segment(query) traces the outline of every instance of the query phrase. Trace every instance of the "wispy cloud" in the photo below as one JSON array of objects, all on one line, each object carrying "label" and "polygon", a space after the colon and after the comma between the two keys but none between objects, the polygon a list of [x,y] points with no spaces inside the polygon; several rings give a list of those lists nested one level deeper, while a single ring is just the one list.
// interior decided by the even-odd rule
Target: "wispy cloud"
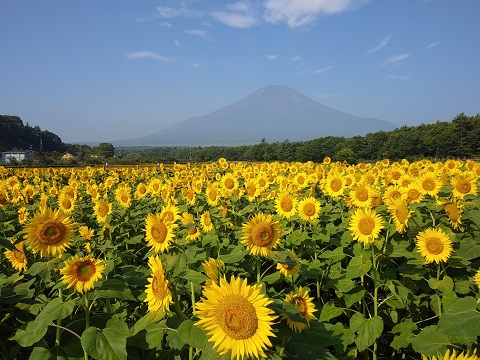
[{"label": "wispy cloud", "polygon": [[168,62],[173,60],[156,53],[149,51],[138,51],[140,52],[126,53],[127,59],[133,60],[140,59],[151,59],[163,62]]},{"label": "wispy cloud", "polygon": [[386,77],[393,80],[406,80],[410,79],[410,76],[406,75],[390,75]]},{"label": "wispy cloud", "polygon": [[275,60],[277,57],[277,55],[273,54],[268,54],[270,55],[266,55],[267,60],[272,61],[270,60]]},{"label": "wispy cloud", "polygon": [[366,2],[365,0],[266,0],[264,4],[265,10],[265,20],[270,23],[274,23],[285,22],[290,28],[294,28],[309,25],[317,20],[319,16],[323,15],[336,14],[351,10]]},{"label": "wispy cloud", "polygon": [[226,5],[226,11],[215,11],[211,13],[211,16],[218,21],[219,21],[226,25],[239,28],[249,28],[258,23],[257,18],[255,11],[253,7],[250,2],[244,1],[239,1],[233,4]]},{"label": "wispy cloud", "polygon": [[292,56],[292,61],[297,62],[295,61],[300,61],[302,58],[299,56],[294,56],[293,58]]},{"label": "wispy cloud", "polygon": [[183,31],[187,34],[188,34],[200,37],[206,40],[213,41],[213,38],[209,37],[206,30],[201,29],[194,29],[190,30],[187,30]]},{"label": "wispy cloud", "polygon": [[180,47],[180,42],[177,40],[174,41],[174,42],[177,47]]},{"label": "wispy cloud", "polygon": [[162,22],[158,24],[162,27],[168,28],[172,28],[172,24],[168,22]]},{"label": "wispy cloud", "polygon": [[172,7],[166,7],[160,6],[156,8],[156,12],[155,16],[158,17],[164,18],[187,17],[198,17],[202,15],[200,11],[188,8],[184,5],[181,6],[176,8]]},{"label": "wispy cloud", "polygon": [[377,46],[373,48],[368,50],[367,53],[374,53],[378,51],[382,48],[388,45],[392,37],[392,35],[390,34],[383,38]]},{"label": "wispy cloud", "polygon": [[320,74],[328,71],[332,69],[334,67],[329,65],[329,66],[324,67],[320,69],[314,70],[315,75],[316,74]]},{"label": "wispy cloud", "polygon": [[428,45],[423,49],[426,50],[433,48],[434,47],[435,47],[441,43],[439,41],[435,41],[437,42],[434,42]]},{"label": "wispy cloud", "polygon": [[403,53],[405,54],[401,54],[392,56],[381,63],[379,66],[383,67],[388,66],[396,66],[400,65],[403,60],[407,59],[410,55],[409,53]]}]

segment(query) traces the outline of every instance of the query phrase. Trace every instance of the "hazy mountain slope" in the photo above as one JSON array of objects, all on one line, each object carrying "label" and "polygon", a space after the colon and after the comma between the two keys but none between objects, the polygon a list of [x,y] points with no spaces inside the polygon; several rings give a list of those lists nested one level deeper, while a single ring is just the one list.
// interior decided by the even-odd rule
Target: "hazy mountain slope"
[{"label": "hazy mountain slope", "polygon": [[112,142],[116,145],[227,145],[256,143],[265,138],[268,142],[283,141],[287,139],[291,141],[303,141],[328,136],[341,136],[348,137],[365,134],[382,130],[388,131],[394,129],[395,125],[378,119],[357,117],[325,106],[286,86],[279,86],[269,85],[230,105],[226,106],[206,115],[193,117],[154,134],[138,138]]}]

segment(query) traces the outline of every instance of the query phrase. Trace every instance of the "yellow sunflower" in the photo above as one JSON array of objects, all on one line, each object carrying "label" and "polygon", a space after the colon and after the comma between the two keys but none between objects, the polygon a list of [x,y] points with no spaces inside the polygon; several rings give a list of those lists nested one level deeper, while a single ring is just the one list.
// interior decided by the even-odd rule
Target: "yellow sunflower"
[{"label": "yellow sunflower", "polygon": [[405,188],[405,190],[402,196],[403,198],[407,199],[410,204],[416,203],[422,201],[422,200],[424,196],[422,189],[419,185],[417,181],[412,181],[412,182],[408,184]]},{"label": "yellow sunflower", "polygon": [[208,205],[212,206],[216,206],[218,203],[220,199],[220,195],[217,183],[212,183],[207,186],[205,194],[206,194],[206,198]]},{"label": "yellow sunflower", "polygon": [[234,190],[238,188],[238,181],[236,177],[236,176],[231,173],[227,173],[222,176],[222,177],[220,181],[221,184],[224,192],[227,194],[231,194]]},{"label": "yellow sunflower", "polygon": [[99,224],[102,224],[107,222],[107,216],[111,214],[112,212],[112,204],[106,199],[100,199],[94,202],[94,214],[96,215],[96,219]]},{"label": "yellow sunflower", "polygon": [[296,209],[298,201],[294,196],[287,191],[283,191],[278,194],[275,200],[275,208],[277,213],[284,218],[288,219],[295,215],[297,209]]},{"label": "yellow sunflower", "polygon": [[480,269],[478,270],[477,271],[474,277],[474,279],[473,277],[475,283],[479,288],[480,290]]},{"label": "yellow sunflower", "polygon": [[129,186],[119,186],[115,191],[115,197],[117,201],[121,206],[125,208],[129,208],[131,206],[132,202],[131,194],[131,190]]},{"label": "yellow sunflower", "polygon": [[461,224],[461,219],[463,212],[463,205],[461,204],[459,199],[453,199],[455,200],[447,201],[439,201],[438,204],[442,206],[444,210],[448,217],[450,223],[453,228],[454,229],[458,230]]},{"label": "yellow sunflower", "polygon": [[31,221],[24,225],[25,234],[25,238],[33,253],[40,253],[40,256],[55,256],[63,254],[70,245],[75,231],[75,225],[69,217],[58,210],[53,210],[49,208],[45,208],[37,213]]},{"label": "yellow sunflower", "polygon": [[426,172],[419,176],[419,184],[421,187],[423,193],[427,195],[429,195],[433,197],[436,197],[439,191],[440,191],[441,183],[435,173],[430,172]]},{"label": "yellow sunflower", "polygon": [[257,182],[253,179],[249,179],[245,181],[244,186],[246,193],[248,197],[248,201],[252,202],[252,201],[259,196],[260,192]]},{"label": "yellow sunflower", "polygon": [[22,206],[18,211],[18,219],[20,224],[23,224],[27,222],[29,217],[29,215],[28,211],[26,207]]},{"label": "yellow sunflower", "polygon": [[268,257],[272,253],[272,249],[277,247],[281,233],[281,227],[278,221],[273,220],[272,215],[268,215],[261,213],[259,213],[246,223],[242,225],[242,230],[243,234],[241,243],[245,245],[248,251],[253,255]]},{"label": "yellow sunflower", "polygon": [[379,236],[381,231],[384,227],[382,223],[382,219],[380,215],[374,210],[370,209],[364,209],[358,208],[352,215],[349,222],[349,229],[351,232],[354,239],[364,243],[365,245],[374,242]]},{"label": "yellow sunflower", "polygon": [[200,221],[202,228],[204,232],[208,232],[212,230],[213,230],[214,227],[212,222],[210,213],[207,209],[207,211],[203,212],[201,216]]},{"label": "yellow sunflower", "polygon": [[232,276],[229,283],[225,278],[220,278],[220,284],[213,283],[209,287],[204,287],[201,301],[196,303],[194,313],[199,319],[194,325],[206,331],[210,342],[214,342],[214,347],[221,356],[231,350],[231,359],[239,360],[245,357],[266,357],[264,350],[272,346],[269,337],[274,337],[272,326],[276,318],[272,310],[267,307],[273,302],[261,292],[261,285],[248,285],[246,279],[236,278]]},{"label": "yellow sunflower", "polygon": [[324,182],[323,187],[323,191],[332,198],[337,199],[342,195],[344,191],[346,186],[345,181],[340,173],[336,172],[329,172]]},{"label": "yellow sunflower", "polygon": [[62,212],[67,213],[67,214],[72,212],[74,208],[75,204],[75,198],[69,196],[62,192],[58,198],[58,207]]},{"label": "yellow sunflower", "polygon": [[187,231],[187,235],[185,239],[187,243],[192,242],[196,240],[202,236],[202,233],[199,227],[195,226],[190,226]]},{"label": "yellow sunflower", "polygon": [[320,215],[321,206],[319,201],[313,197],[308,197],[303,199],[298,202],[297,208],[297,212],[300,218],[305,221],[309,222],[313,222],[317,221]]},{"label": "yellow sunflower", "polygon": [[148,258],[148,263],[152,276],[148,279],[149,283],[146,287],[145,291],[146,295],[144,302],[148,303],[148,311],[151,312],[163,315],[169,312],[169,307],[173,302],[172,294],[168,286],[169,282],[165,275],[165,272],[161,261],[158,256]]},{"label": "yellow sunflower", "polygon": [[79,257],[75,255],[65,262],[65,266],[59,270],[62,275],[62,282],[67,285],[67,289],[73,287],[74,287],[76,291],[82,293],[93,288],[95,283],[100,279],[105,268],[105,266],[102,260],[93,258],[89,255],[85,257]]},{"label": "yellow sunflower", "polygon": [[356,207],[361,208],[367,208],[371,207],[372,203],[372,196],[373,192],[370,185],[366,183],[356,183],[350,191],[349,195],[351,203]]},{"label": "yellow sunflower", "polygon": [[477,186],[476,182],[477,178],[468,173],[462,173],[454,176],[450,181],[453,187],[452,191],[452,195],[456,198],[463,199],[465,195],[471,194],[476,196],[477,192]]},{"label": "yellow sunflower", "polygon": [[167,204],[162,210],[160,214],[161,219],[167,223],[173,223],[179,220],[180,220],[181,217],[179,208],[176,205],[172,204]]},{"label": "yellow sunflower", "polygon": [[287,263],[282,263],[278,262],[276,267],[280,272],[283,276],[287,277],[289,276],[293,276],[300,271],[300,261],[298,257],[294,252],[290,250],[289,252],[291,257],[295,262],[295,264],[294,265]]},{"label": "yellow sunflower", "polygon": [[453,251],[452,245],[451,241],[449,237],[442,229],[438,228],[429,228],[417,234],[417,250],[425,259],[427,263],[435,262],[438,263],[441,261],[447,261]]},{"label": "yellow sunflower", "polygon": [[311,320],[316,320],[317,318],[312,314],[317,311],[315,306],[313,302],[313,298],[309,296],[308,289],[303,288],[300,286],[296,292],[291,292],[286,296],[285,301],[294,305],[306,321],[306,323],[291,320],[288,316],[282,314],[282,317],[286,319],[289,327],[296,332],[300,332],[308,328]]},{"label": "yellow sunflower", "polygon": [[415,211],[409,210],[407,202],[402,198],[393,198],[388,205],[388,208],[392,217],[394,221],[395,227],[397,232],[401,233],[405,232],[408,226],[408,220],[410,219],[411,215]]},{"label": "yellow sunflower", "polygon": [[219,259],[209,258],[203,262],[202,265],[205,271],[205,272],[209,279],[206,282],[206,286],[210,285],[214,283],[218,284],[220,276],[218,275],[222,275],[225,269],[225,265],[223,261],[224,260]]},{"label": "yellow sunflower", "polygon": [[178,225],[174,223],[168,222],[163,220],[162,214],[150,214],[146,216],[145,224],[145,228],[147,245],[153,250],[157,253],[161,253],[165,252],[173,241],[175,235],[174,231]]},{"label": "yellow sunflower", "polygon": [[140,199],[145,198],[148,193],[148,191],[147,184],[146,186],[143,182],[139,182],[136,186],[136,189],[134,193],[134,197],[136,200]]},{"label": "yellow sunflower", "polygon": [[434,356],[427,357],[426,355],[422,355],[422,360],[480,360],[480,358],[476,355],[476,351],[475,351],[471,354],[463,352],[456,354],[458,353],[454,350],[452,351],[451,352],[449,348],[444,355]]},{"label": "yellow sunflower", "polygon": [[[13,250],[6,250],[4,251],[4,255],[10,263],[11,265],[14,269],[19,271],[28,269],[27,268],[27,259],[26,255],[24,251],[24,246],[23,242],[18,242],[20,243],[15,244],[15,249]],[[13,240],[12,243],[14,242]]]}]

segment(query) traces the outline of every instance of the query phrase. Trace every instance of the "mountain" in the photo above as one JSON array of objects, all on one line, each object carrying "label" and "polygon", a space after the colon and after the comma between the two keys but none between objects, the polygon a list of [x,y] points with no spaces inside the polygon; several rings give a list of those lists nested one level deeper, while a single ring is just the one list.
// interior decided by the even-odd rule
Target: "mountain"
[{"label": "mountain", "polygon": [[193,117],[151,135],[137,138],[111,142],[116,146],[129,145],[154,145],[161,146],[236,145],[257,143],[264,139],[269,142],[283,141],[287,139],[291,141],[305,141],[328,136],[338,136],[349,137],[382,130],[389,131],[397,127],[393,124],[382,120],[371,118],[362,118],[339,111],[321,104],[307,97],[287,86],[268,85],[240,100],[206,115]]}]

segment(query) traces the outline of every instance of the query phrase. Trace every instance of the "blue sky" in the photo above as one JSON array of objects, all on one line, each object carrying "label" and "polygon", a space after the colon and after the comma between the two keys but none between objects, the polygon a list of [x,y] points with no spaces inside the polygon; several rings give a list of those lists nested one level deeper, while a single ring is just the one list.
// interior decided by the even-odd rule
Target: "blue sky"
[{"label": "blue sky", "polygon": [[92,141],[110,141],[149,135],[193,116],[206,114],[240,99],[266,85],[287,85],[322,104],[360,117],[375,117],[401,126],[452,120],[459,113],[474,115],[480,112],[480,0],[291,0],[233,1],[205,0],[0,0],[0,114],[20,116],[24,122],[56,133],[65,142]]}]

